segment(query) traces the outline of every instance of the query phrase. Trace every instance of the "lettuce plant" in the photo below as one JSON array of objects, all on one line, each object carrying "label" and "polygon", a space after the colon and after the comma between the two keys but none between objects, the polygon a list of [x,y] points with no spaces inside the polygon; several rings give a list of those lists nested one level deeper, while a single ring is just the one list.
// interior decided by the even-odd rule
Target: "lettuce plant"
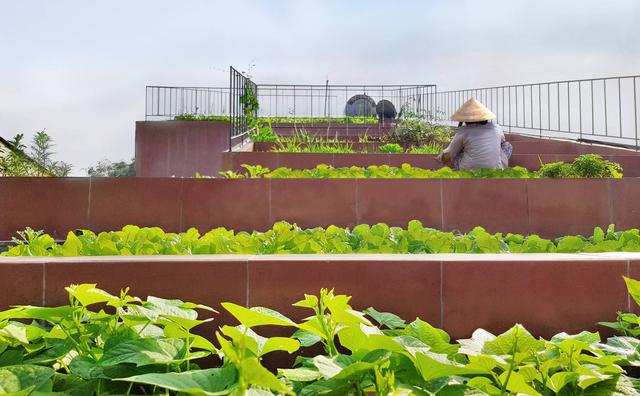
[{"label": "lettuce plant", "polygon": [[605,231],[597,226],[591,236],[567,236],[551,240],[532,235],[489,233],[479,226],[466,234],[445,232],[423,226],[418,220],[408,222],[407,228],[391,227],[381,223],[373,225],[360,224],[352,229],[335,227],[303,229],[294,224],[278,222],[265,232],[237,232],[220,227],[202,234],[194,228],[181,233],[168,233],[157,227],[140,227],[128,225],[118,231],[94,233],[88,230],[69,232],[65,241],[59,244],[49,235],[29,229],[19,233],[20,237],[13,240],[15,245],[1,255],[8,256],[97,256],[120,255],[180,255],[203,254],[324,254],[379,253],[414,254],[447,253],[562,253],[622,251],[633,252],[640,251],[640,230],[615,231],[612,225]]}]

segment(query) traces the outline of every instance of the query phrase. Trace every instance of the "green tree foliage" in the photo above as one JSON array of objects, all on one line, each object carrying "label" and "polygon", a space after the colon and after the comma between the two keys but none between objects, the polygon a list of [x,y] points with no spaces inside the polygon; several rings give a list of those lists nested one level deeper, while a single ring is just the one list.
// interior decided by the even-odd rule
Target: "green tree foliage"
[{"label": "green tree foliage", "polygon": [[12,139],[8,141],[11,147],[0,153],[0,176],[57,176],[61,177],[68,176],[72,169],[72,165],[66,162],[53,160],[55,145],[52,138],[44,130],[36,132],[31,142],[28,147],[23,143],[24,134],[18,134]]},{"label": "green tree foliage", "polygon": [[111,162],[106,159],[101,160],[95,165],[87,169],[88,176],[95,177],[124,177],[135,176],[135,159],[132,159],[130,163],[125,161]]}]

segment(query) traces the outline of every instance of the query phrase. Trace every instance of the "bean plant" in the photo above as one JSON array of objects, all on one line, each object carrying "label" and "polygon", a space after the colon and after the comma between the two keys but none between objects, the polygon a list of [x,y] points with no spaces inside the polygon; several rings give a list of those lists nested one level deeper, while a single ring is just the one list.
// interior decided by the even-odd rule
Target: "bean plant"
[{"label": "bean plant", "polygon": [[[130,295],[127,288],[114,296],[93,283],[67,286],[69,304],[56,307],[17,306],[0,313],[0,392],[15,395],[232,395],[344,395],[348,396],[389,395],[640,395],[640,381],[630,375],[640,364],[637,351],[640,340],[629,336],[614,336],[603,342],[598,332],[560,333],[547,340],[535,337],[518,323],[498,336],[479,328],[468,338],[455,341],[444,331],[418,318],[409,323],[395,314],[374,309],[357,310],[350,303],[351,297],[323,288],[318,295],[306,295],[292,306],[309,315],[297,322],[277,311],[263,307],[248,308],[229,301],[220,304],[237,322],[220,324],[213,334],[196,329],[213,318],[200,318],[200,313],[215,314],[214,308],[200,304],[156,297],[139,298]],[[269,370],[265,366],[273,352],[296,354],[293,366]],[[626,279],[631,295],[638,302],[638,281]]]}]

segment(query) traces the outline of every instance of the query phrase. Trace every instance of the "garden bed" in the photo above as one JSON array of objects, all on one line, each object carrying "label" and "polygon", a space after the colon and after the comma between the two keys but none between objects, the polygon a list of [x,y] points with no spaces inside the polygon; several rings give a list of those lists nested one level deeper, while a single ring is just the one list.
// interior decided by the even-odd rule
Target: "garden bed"
[{"label": "garden bed", "polygon": [[[615,319],[616,312],[632,310],[621,276],[640,277],[640,255],[632,253],[602,254],[534,255],[381,255],[189,256],[37,258],[0,258],[0,306],[23,304],[54,306],[69,302],[64,287],[70,284],[95,283],[113,294],[128,285],[134,294],[159,296],[199,302],[220,310],[219,302],[228,301],[247,306],[267,306],[299,320],[301,312],[290,305],[305,293],[316,294],[320,288],[335,288],[337,293],[353,295],[358,310],[371,306],[381,311],[393,312],[410,321],[417,317],[446,330],[455,338],[466,337],[477,327],[500,333],[516,323],[522,323],[536,335],[548,337],[560,331],[606,330],[596,322]],[[216,317],[215,327],[232,323],[231,317],[224,313]]]},{"label": "garden bed", "polygon": [[[435,160],[436,155],[428,154],[409,154],[405,153],[397,154],[371,153],[366,154],[358,153],[337,154],[311,153],[263,152],[256,151],[222,152],[223,169],[236,172],[243,171],[242,164],[259,165],[272,169],[280,167],[286,167],[294,169],[308,169],[313,168],[319,164],[324,164],[336,167],[383,165],[398,166],[406,163],[412,166],[427,169],[438,169],[443,165]],[[521,166],[533,171],[538,170],[543,164],[561,161],[566,162],[571,162],[581,154],[513,154],[509,162],[509,166]],[[632,154],[624,155],[603,155],[604,159],[621,164],[623,169],[624,177],[640,177],[640,156]]]}]

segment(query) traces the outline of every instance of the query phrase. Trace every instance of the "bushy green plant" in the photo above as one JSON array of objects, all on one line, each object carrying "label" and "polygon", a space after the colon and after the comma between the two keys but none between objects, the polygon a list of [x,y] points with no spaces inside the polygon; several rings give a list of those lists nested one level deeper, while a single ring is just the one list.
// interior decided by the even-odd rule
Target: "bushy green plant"
[{"label": "bushy green plant", "polygon": [[262,232],[236,232],[222,228],[217,228],[203,234],[193,228],[181,233],[168,233],[157,227],[140,227],[129,225],[118,231],[95,233],[85,229],[77,235],[71,231],[63,243],[56,243],[52,237],[39,231],[26,229],[3,256],[90,256],[113,255],[180,255],[203,254],[328,254],[373,253],[413,254],[430,253],[570,253],[583,252],[640,251],[640,235],[637,229],[615,232],[612,226],[606,233],[596,226],[592,236],[567,236],[551,240],[541,238],[537,235],[491,234],[479,226],[466,234],[451,233],[429,228],[414,220],[409,222],[406,229],[379,224],[371,225],[361,224],[352,229],[336,227],[304,229],[286,222],[275,223],[272,229]]},{"label": "bushy green plant", "polygon": [[578,157],[571,163],[558,162],[543,164],[538,172],[541,177],[560,178],[621,178],[623,169],[619,164],[603,159],[601,155],[597,154],[583,154]]},{"label": "bushy green plant", "polygon": [[278,137],[273,131],[272,127],[269,125],[264,126],[254,129],[249,132],[250,139],[254,142],[274,142],[278,141]]},{"label": "bushy green plant", "polygon": [[410,149],[410,153],[413,154],[438,154],[443,151],[443,146],[438,144],[423,144],[425,145],[415,146]]},{"label": "bushy green plant", "polygon": [[379,147],[379,151],[383,153],[403,153],[404,149],[399,144],[393,143],[389,143],[383,145]]},{"label": "bushy green plant", "polygon": [[[603,344],[599,334],[585,331],[573,335],[560,333],[547,340],[535,337],[518,323],[499,336],[479,328],[468,338],[453,342],[447,333],[418,318],[409,323],[397,315],[370,307],[361,311],[351,306],[351,297],[321,288],[319,295],[306,295],[292,305],[308,313],[299,323],[277,311],[263,307],[249,308],[225,301],[221,306],[237,321],[238,325],[220,324],[213,341],[193,333],[191,329],[211,319],[199,319],[197,310],[214,311],[205,305],[155,297],[144,300],[129,295],[126,288],[115,296],[91,283],[66,287],[71,303],[57,307],[18,306],[0,313],[0,391],[15,395],[87,395],[128,394],[201,395],[346,395],[351,396],[436,395],[640,395],[640,383],[624,370],[640,366],[637,351],[639,339],[629,337],[613,337]],[[263,357],[274,352],[296,354],[295,368],[278,368],[276,376],[262,365]],[[198,364],[208,355],[216,355],[223,361],[219,367],[201,368]],[[279,331],[279,336],[265,337],[257,332],[266,326]],[[314,345],[322,345],[323,354],[311,349]]]},{"label": "bushy green plant", "polygon": [[425,118],[419,117],[414,117],[401,120],[395,127],[393,131],[387,138],[389,142],[407,145],[413,145],[417,146],[427,144],[436,144],[441,145],[450,141],[453,135],[453,130],[449,127],[430,123]]},{"label": "bushy green plant", "polygon": [[280,142],[270,151],[277,152],[300,153],[323,153],[338,154],[355,153],[350,142],[336,143],[312,143],[304,144],[289,142]]},{"label": "bushy green plant", "polygon": [[579,177],[590,178],[618,178],[622,177],[622,168],[619,164],[603,159],[601,155],[597,154],[584,154],[576,158],[571,164],[576,173]]},{"label": "bushy green plant", "polygon": [[246,124],[249,130],[255,129],[258,125],[257,113],[259,109],[259,103],[254,91],[253,87],[250,83],[245,83],[243,95],[239,99],[240,104],[242,104],[244,116],[246,120]]}]

